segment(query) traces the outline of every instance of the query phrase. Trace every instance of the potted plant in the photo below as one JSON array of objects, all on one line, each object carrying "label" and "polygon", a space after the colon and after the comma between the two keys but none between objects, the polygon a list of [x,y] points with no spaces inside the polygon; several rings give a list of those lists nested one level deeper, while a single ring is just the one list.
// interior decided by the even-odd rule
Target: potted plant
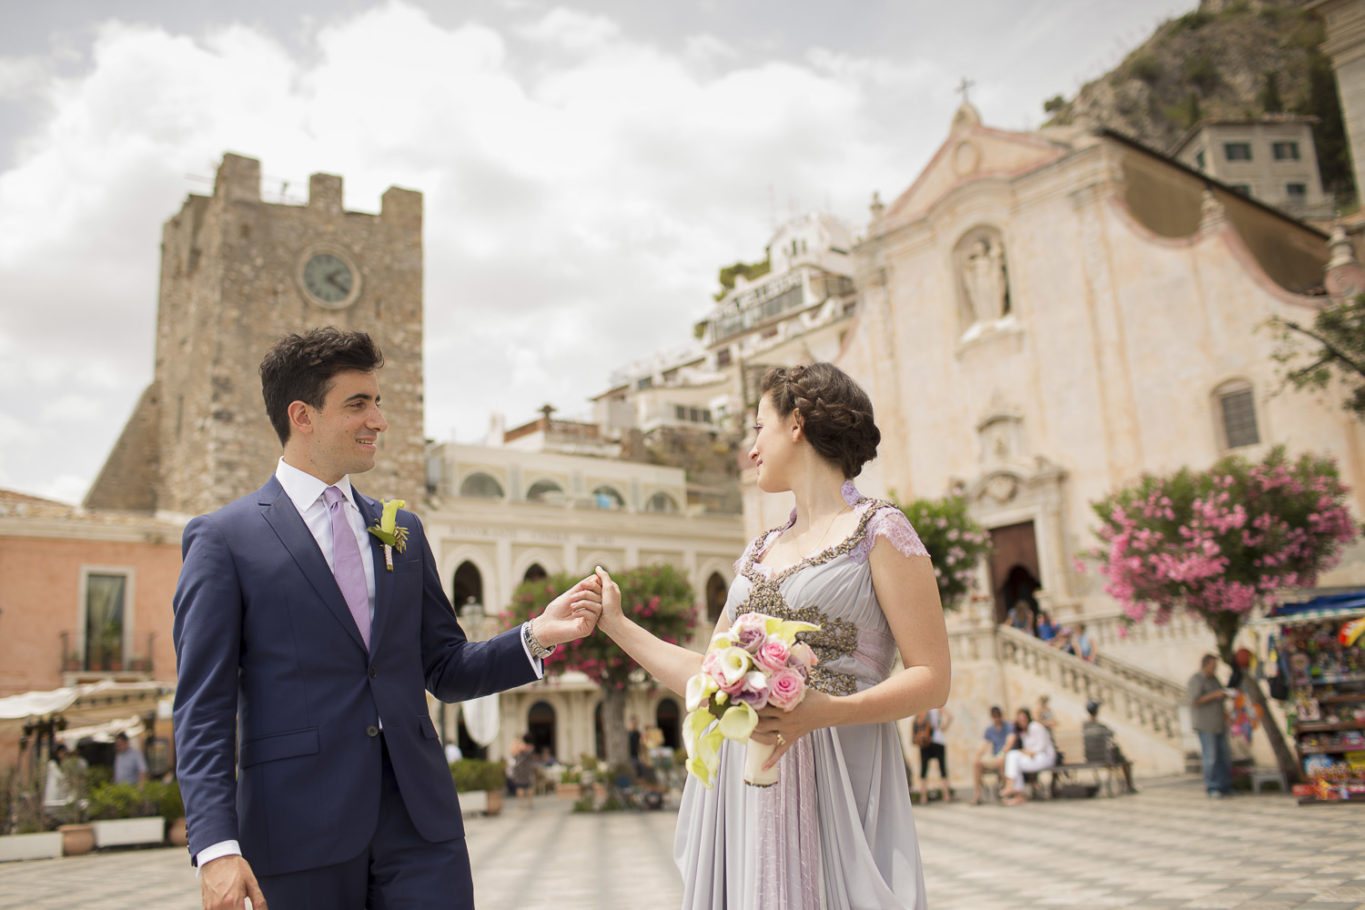
[{"label": "potted plant", "polygon": [[63,672],[73,672],[81,670],[83,662],[79,653],[74,651],[66,654],[63,660]]},{"label": "potted plant", "polygon": [[561,772],[560,779],[556,787],[556,795],[563,798],[578,800],[582,794],[582,774],[576,767],[567,767]]},{"label": "potted plant", "polygon": [[161,816],[165,825],[165,836],[167,843],[176,846],[185,846],[187,842],[186,823],[183,803],[177,780],[171,780],[170,782],[150,781],[143,786],[147,802],[154,802],[156,810]]},{"label": "potted plant", "polygon": [[72,800],[66,817],[70,819],[68,823],[59,825],[58,830],[62,837],[62,853],[67,856],[80,855],[91,852],[95,846],[94,830],[88,819],[90,775],[89,768],[83,759],[76,755],[69,755],[61,765]]},{"label": "potted plant", "polygon": [[499,814],[503,805],[503,790],[506,785],[503,762],[474,759],[462,759],[450,765],[457,792],[461,794],[461,808],[467,812],[481,811],[491,815]]},{"label": "potted plant", "polygon": [[133,844],[162,843],[165,838],[165,823],[158,811],[157,801],[159,794],[148,790],[149,785],[117,784],[109,783],[91,789],[89,815],[92,820],[97,848]]},{"label": "potted plant", "polygon": [[24,782],[14,768],[10,768],[0,781],[0,836],[0,861],[54,858],[61,856],[62,838],[59,832],[44,830],[39,789],[31,782]]}]

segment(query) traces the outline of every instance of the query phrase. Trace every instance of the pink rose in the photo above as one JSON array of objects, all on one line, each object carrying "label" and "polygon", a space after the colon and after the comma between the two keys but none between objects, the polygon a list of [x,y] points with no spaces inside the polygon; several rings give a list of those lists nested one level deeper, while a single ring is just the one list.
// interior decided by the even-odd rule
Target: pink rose
[{"label": "pink rose", "polygon": [[752,613],[747,613],[738,618],[732,633],[738,645],[752,654],[756,652],[766,639],[766,618],[760,614]]},{"label": "pink rose", "polygon": [[784,668],[774,672],[768,681],[769,686],[768,703],[785,711],[789,711],[803,700],[805,689],[805,681],[799,673],[791,669]]},{"label": "pink rose", "polygon": [[720,650],[711,650],[706,653],[702,662],[701,669],[715,684],[720,689],[726,682],[724,675],[721,670]]},{"label": "pink rose", "polygon": [[773,638],[766,641],[759,647],[755,655],[755,662],[770,671],[775,671],[786,668],[790,654],[788,647],[781,640]]},{"label": "pink rose", "polygon": [[794,667],[811,668],[817,663],[817,657],[811,647],[803,642],[797,642],[790,650],[789,664]]},{"label": "pink rose", "polygon": [[746,703],[755,710],[759,710],[767,705],[769,697],[769,686],[767,678],[763,673],[755,670],[746,674],[739,691],[734,694],[735,701]]}]

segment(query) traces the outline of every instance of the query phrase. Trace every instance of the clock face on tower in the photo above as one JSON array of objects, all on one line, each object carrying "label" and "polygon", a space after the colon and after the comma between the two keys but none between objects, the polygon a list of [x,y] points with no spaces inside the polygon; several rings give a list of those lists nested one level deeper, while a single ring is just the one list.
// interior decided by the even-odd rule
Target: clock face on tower
[{"label": "clock face on tower", "polygon": [[350,305],[358,297],[360,286],[360,273],[346,254],[336,249],[315,247],[306,252],[301,260],[298,276],[300,285],[306,297],[317,304],[330,309],[340,309]]}]

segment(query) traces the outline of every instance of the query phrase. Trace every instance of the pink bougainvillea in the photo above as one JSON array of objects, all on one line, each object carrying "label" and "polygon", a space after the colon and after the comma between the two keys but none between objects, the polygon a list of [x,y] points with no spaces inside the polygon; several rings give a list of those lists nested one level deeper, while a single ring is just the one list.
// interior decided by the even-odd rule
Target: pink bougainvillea
[{"label": "pink bougainvillea", "polygon": [[1102,523],[1098,531],[1100,546],[1085,555],[1098,562],[1107,579],[1105,590],[1118,600],[1131,620],[1166,623],[1177,609],[1186,609],[1205,617],[1222,643],[1229,643],[1246,617],[1256,609],[1270,605],[1281,588],[1312,586],[1319,574],[1337,564],[1344,546],[1361,532],[1346,504],[1349,490],[1339,479],[1332,459],[1308,454],[1291,463],[1279,447],[1257,464],[1235,456],[1222,460],[1206,473],[1184,469],[1167,476],[1147,476],[1135,486],[1114,493],[1092,506]]}]

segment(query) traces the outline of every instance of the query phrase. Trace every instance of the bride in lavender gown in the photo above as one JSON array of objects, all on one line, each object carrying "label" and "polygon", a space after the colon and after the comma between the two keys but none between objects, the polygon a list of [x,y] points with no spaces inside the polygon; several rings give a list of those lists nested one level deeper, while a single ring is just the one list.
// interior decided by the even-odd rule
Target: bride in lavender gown
[{"label": "bride in lavender gown", "polygon": [[[674,853],[683,877],[684,909],[925,908],[926,897],[902,751],[894,721],[945,703],[950,673],[946,629],[928,554],[903,514],[891,504],[861,496],[850,480],[874,454],[880,438],[866,394],[839,369],[824,363],[771,370],[763,380],[752,459],[763,492],[793,492],[796,506],[788,522],[753,541],[745,550],[716,631],[724,631],[747,611],[817,623],[820,631],[801,634],[819,657],[804,701],[790,712],[764,708],[753,738],[774,744],[779,783],[758,788],[743,783],[744,745],[725,742],[713,790],[688,777],[679,817]],[[662,683],[680,694],[701,665],[699,653],[658,640],[622,613],[617,586],[603,572],[604,608],[599,627]],[[897,651],[904,669],[892,671]]]}]

